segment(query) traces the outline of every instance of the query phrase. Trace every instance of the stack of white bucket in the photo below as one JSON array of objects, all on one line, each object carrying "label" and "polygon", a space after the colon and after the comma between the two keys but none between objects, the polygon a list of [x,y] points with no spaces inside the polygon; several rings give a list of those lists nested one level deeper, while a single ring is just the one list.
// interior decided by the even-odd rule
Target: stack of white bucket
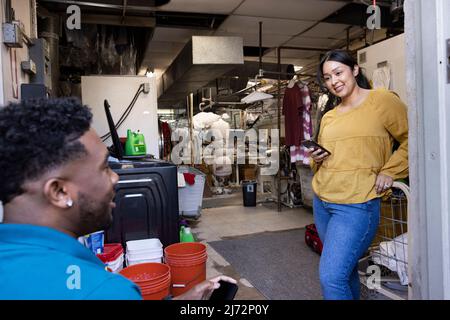
[{"label": "stack of white bucket", "polygon": [[127,266],[129,266],[141,263],[154,262],[162,263],[163,251],[162,244],[159,239],[155,238],[150,239],[145,239],[141,240],[127,241],[126,246],[126,260]]},{"label": "stack of white bucket", "polygon": [[111,244],[104,244],[104,252],[101,254],[97,254],[97,257],[108,267],[111,272],[116,273],[120,272],[123,268],[124,256],[124,251],[120,243],[115,243]]}]

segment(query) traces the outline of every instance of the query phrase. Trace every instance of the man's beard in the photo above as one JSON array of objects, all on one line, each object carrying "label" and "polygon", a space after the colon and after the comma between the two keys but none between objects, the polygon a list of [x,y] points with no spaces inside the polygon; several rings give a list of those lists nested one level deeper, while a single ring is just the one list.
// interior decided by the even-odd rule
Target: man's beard
[{"label": "man's beard", "polygon": [[79,204],[80,210],[80,223],[79,227],[83,232],[83,234],[86,234],[102,230],[106,230],[112,223],[112,219],[110,203],[111,198],[108,198],[102,201],[98,201],[94,200],[87,195],[83,193],[79,192],[78,197]]}]

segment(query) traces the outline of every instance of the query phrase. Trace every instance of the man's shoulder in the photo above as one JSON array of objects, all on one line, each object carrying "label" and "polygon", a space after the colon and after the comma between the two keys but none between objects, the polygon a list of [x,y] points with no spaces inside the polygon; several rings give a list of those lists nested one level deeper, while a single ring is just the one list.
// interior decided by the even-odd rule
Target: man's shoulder
[{"label": "man's shoulder", "polygon": [[109,297],[116,295],[119,297],[136,291],[134,284],[120,275],[113,274],[107,271],[101,264],[79,258],[62,252],[36,249],[32,251],[21,250],[17,250],[0,252],[0,258],[3,262],[0,268],[0,285],[5,289],[0,294],[0,298],[9,299],[90,299],[91,294],[96,293],[91,299],[101,299],[102,287],[108,287]]}]

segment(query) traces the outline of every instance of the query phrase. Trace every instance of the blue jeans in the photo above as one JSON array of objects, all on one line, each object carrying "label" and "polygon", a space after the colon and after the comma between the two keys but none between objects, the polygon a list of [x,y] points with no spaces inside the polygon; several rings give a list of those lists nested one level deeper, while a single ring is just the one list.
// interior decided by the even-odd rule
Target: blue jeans
[{"label": "blue jeans", "polygon": [[325,202],[314,195],[313,205],[314,219],[321,240],[323,244],[323,249],[320,261],[319,271],[323,297],[328,300],[359,300],[360,296],[360,284],[358,270],[358,261],[368,248],[372,242],[378,228],[380,216],[380,198],[374,199],[364,203],[356,204],[338,204]]}]

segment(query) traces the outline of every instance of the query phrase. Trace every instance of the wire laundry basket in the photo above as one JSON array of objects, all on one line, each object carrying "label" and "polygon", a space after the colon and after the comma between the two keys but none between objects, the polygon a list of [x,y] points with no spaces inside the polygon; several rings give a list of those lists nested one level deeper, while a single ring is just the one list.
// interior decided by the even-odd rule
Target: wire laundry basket
[{"label": "wire laundry basket", "polygon": [[392,193],[387,199],[383,199],[381,203],[380,222],[375,238],[370,247],[366,256],[359,260],[359,271],[361,282],[366,293],[374,296],[381,293],[384,297],[396,300],[403,300],[408,299],[409,288],[408,255],[408,239],[407,235],[408,219],[408,209],[410,194],[408,186],[401,182],[394,182],[392,189]]}]

